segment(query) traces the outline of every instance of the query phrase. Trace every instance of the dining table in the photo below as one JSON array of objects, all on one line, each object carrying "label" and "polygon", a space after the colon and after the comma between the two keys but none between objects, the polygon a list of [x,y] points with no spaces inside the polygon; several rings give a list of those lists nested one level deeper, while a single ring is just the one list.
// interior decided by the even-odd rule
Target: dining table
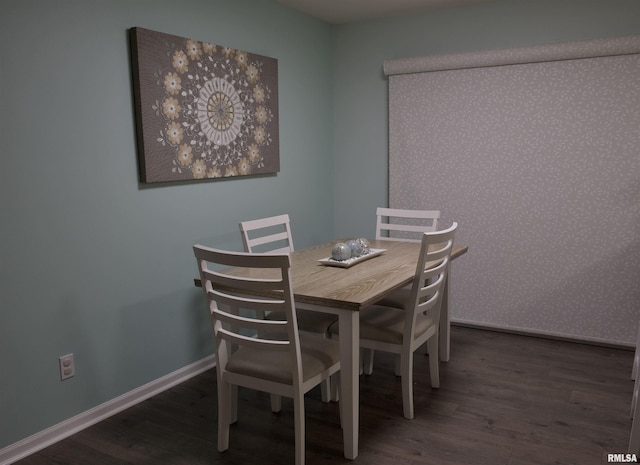
[{"label": "dining table", "polygon": [[[296,308],[338,315],[341,371],[340,380],[340,401],[342,405],[342,421],[345,458],[354,460],[358,455],[359,429],[359,376],[360,372],[359,351],[360,328],[358,312],[411,283],[414,277],[421,243],[393,240],[368,240],[373,253],[349,264],[331,261],[332,248],[339,240],[308,247],[291,253],[291,277]],[[450,332],[450,298],[451,282],[449,274],[447,281],[441,308],[439,352],[441,361],[449,360]],[[469,251],[467,246],[454,244],[451,257],[455,259]],[[242,269],[238,271],[239,276],[249,274],[254,277],[268,277],[260,275],[263,271]],[[200,280],[195,278],[195,285],[201,286]]]}]

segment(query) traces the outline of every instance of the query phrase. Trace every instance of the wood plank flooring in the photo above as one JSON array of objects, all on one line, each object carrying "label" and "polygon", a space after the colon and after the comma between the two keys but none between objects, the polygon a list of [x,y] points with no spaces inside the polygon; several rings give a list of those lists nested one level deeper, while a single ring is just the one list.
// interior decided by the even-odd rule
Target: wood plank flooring
[{"label": "wood plank flooring", "polygon": [[[537,465],[568,464],[583,465],[607,463],[607,453],[626,453],[631,422],[629,416],[633,384],[630,378],[633,355],[630,351],[459,327],[452,327],[451,362],[441,364],[441,388],[430,389],[426,356],[416,357],[415,386],[415,420],[405,420],[402,416],[400,379],[393,375],[393,357],[377,352],[374,374],[361,377],[361,409],[360,454],[356,461],[345,460],[337,403],[322,404],[318,390],[311,392],[306,399],[307,465],[341,464],[394,465]],[[239,420],[232,428],[229,452],[218,453],[216,447],[216,388],[215,371],[211,370],[197,377],[20,461],[17,465],[114,465],[118,464],[155,465],[231,465],[248,464],[277,465],[293,463],[294,434],[292,404],[285,398],[281,414],[271,414],[268,395],[240,389]]]}]

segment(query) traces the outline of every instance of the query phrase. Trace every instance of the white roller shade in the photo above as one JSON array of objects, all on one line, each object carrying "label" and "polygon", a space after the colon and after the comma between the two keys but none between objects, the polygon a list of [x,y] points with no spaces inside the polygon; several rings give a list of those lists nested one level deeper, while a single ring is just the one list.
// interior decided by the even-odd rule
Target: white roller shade
[{"label": "white roller shade", "polygon": [[634,343],[638,321],[640,261],[640,36],[527,48],[400,60],[384,63],[389,79],[389,196],[391,208],[441,209],[443,227],[452,221],[461,223],[456,241],[470,245],[470,252],[454,265],[453,319],[490,326],[606,342]]}]

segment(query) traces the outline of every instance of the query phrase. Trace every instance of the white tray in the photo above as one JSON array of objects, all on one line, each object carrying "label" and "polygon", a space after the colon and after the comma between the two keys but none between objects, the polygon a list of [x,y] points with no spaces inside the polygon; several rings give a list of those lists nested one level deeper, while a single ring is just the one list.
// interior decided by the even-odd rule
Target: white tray
[{"label": "white tray", "polygon": [[377,249],[371,248],[369,253],[365,255],[358,257],[348,259],[343,261],[339,261],[329,257],[317,260],[324,265],[337,267],[348,268],[356,264],[374,257],[383,254],[387,249]]}]

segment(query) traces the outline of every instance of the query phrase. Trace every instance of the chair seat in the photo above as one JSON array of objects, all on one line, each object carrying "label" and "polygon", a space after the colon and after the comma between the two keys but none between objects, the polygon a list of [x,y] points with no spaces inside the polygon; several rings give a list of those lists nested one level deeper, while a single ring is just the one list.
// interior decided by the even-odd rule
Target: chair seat
[{"label": "chair seat", "polygon": [[[378,305],[374,305],[365,309],[360,312],[360,336],[361,340],[371,340],[401,345],[403,341],[403,337],[406,314],[403,310],[396,308]],[[415,334],[416,338],[424,333],[435,324],[432,319],[423,315],[419,315],[416,319]],[[330,329],[331,334],[339,334],[339,328],[338,324],[333,324]]]},{"label": "chair seat", "polygon": [[[230,357],[226,369],[231,372],[285,384],[292,384],[291,354],[287,351],[279,352],[263,351],[242,347]],[[303,382],[330,368],[340,360],[339,343],[315,334],[300,333],[301,358],[303,373]]]},{"label": "chair seat", "polygon": [[[330,326],[338,321],[337,315],[327,313],[305,310],[297,310],[296,311],[298,325],[298,329],[302,331],[314,333],[326,334]],[[283,319],[282,313],[272,312],[266,316],[266,319],[277,320]]]}]

